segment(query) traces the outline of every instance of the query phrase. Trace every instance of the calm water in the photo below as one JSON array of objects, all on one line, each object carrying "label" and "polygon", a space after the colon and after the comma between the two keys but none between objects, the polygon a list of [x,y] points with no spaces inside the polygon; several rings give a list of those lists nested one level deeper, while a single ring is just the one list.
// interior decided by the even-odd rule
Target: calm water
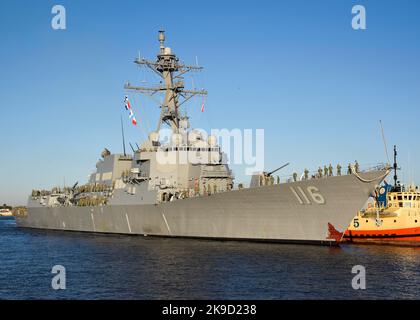
[{"label": "calm water", "polygon": [[[420,248],[368,246],[347,246],[340,248],[252,243],[146,238],[142,237],[93,235],[76,233],[37,231],[16,228],[15,220],[0,218],[0,299],[320,299],[374,299],[379,298],[420,299]],[[67,290],[56,291],[51,288],[51,267],[58,264],[65,266],[67,275]],[[351,270],[354,265],[366,266],[367,290],[356,291],[351,288]]]}]

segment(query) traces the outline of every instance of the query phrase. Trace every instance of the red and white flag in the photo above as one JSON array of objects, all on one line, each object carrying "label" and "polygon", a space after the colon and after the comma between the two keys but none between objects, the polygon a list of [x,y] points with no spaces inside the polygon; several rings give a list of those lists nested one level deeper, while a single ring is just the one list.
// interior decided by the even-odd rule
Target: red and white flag
[{"label": "red and white flag", "polygon": [[129,101],[127,96],[125,96],[124,101],[126,110],[131,110],[131,105]]},{"label": "red and white flag", "polygon": [[134,113],[131,106],[130,102],[127,96],[125,96],[124,100],[125,108],[128,112],[129,110],[129,117],[131,120],[132,124],[136,126],[137,125],[137,121],[134,115]]},{"label": "red and white flag", "polygon": [[203,100],[201,107],[201,112],[204,112],[205,108],[205,100]]}]

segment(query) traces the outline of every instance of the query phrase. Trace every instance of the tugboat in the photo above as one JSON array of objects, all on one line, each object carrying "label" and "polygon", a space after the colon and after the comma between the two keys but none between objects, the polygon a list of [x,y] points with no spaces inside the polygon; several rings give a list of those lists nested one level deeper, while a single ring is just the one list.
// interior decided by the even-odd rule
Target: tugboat
[{"label": "tugboat", "polygon": [[386,184],[377,191],[374,204],[370,204],[367,209],[359,211],[357,215],[352,221],[349,227],[344,234],[343,241],[347,242],[364,243],[397,244],[412,245],[420,245],[420,192],[418,187],[413,185],[406,187],[401,185],[398,179],[397,172],[398,168],[396,159],[398,154],[395,146],[394,149],[394,186]]}]

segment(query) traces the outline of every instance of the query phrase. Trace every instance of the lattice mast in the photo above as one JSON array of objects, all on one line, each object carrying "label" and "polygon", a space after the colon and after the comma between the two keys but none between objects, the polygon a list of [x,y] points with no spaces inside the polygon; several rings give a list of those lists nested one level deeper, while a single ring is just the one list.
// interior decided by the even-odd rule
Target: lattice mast
[{"label": "lattice mast", "polygon": [[141,66],[146,66],[152,70],[163,79],[161,86],[151,87],[141,87],[131,86],[129,82],[125,85],[125,89],[139,92],[151,96],[159,92],[165,92],[164,100],[160,104],[161,112],[157,127],[157,133],[163,123],[169,125],[175,133],[179,132],[181,116],[179,112],[180,106],[189,100],[194,96],[199,95],[207,95],[207,91],[203,90],[188,90],[184,88],[183,75],[190,71],[204,69],[199,66],[182,65],[176,55],[172,53],[171,48],[165,46],[165,36],[164,31],[159,31],[160,52],[158,53],[156,62],[150,61],[140,57],[133,62]]}]

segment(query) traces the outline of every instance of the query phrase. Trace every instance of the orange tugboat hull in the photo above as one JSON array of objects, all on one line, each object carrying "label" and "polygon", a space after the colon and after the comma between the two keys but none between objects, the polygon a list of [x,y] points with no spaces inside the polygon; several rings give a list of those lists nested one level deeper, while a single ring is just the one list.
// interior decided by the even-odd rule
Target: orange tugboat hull
[{"label": "orange tugboat hull", "polygon": [[362,230],[346,230],[343,239],[344,242],[367,243],[373,243],[390,244],[395,243],[399,244],[420,245],[420,226],[415,228],[390,229],[388,230]]}]

